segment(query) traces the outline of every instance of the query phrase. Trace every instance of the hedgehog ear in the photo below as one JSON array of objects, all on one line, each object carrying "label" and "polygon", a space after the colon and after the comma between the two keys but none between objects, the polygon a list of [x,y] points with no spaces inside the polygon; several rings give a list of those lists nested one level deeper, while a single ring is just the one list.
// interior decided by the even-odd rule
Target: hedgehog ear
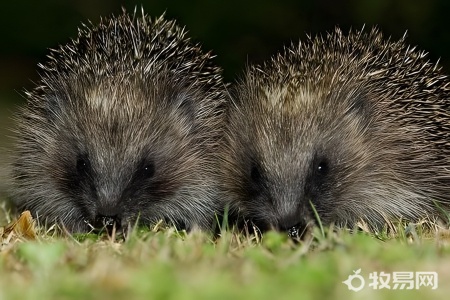
[{"label": "hedgehog ear", "polygon": [[370,116],[373,108],[372,109],[372,104],[370,100],[370,97],[365,93],[359,92],[351,96],[351,103],[349,108],[349,112],[351,113],[355,113],[359,115]]},{"label": "hedgehog ear", "polygon": [[196,114],[197,108],[196,110],[195,96],[187,93],[179,93],[175,98],[174,104],[177,111],[187,119],[190,123],[194,123],[195,122]]}]

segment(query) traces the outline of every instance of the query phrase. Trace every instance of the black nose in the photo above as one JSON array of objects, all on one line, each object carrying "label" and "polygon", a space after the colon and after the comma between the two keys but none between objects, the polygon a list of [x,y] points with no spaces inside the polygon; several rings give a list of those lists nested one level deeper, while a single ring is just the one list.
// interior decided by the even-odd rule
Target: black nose
[{"label": "black nose", "polygon": [[302,231],[302,229],[299,225],[295,225],[287,230],[288,234],[289,237],[293,239],[299,239],[301,237],[303,229]]},{"label": "black nose", "polygon": [[92,224],[96,230],[100,231],[105,230],[109,233],[111,233],[115,227],[116,230],[120,229],[121,225],[121,218],[117,215],[105,215],[99,214],[95,217],[94,222],[94,224]]},{"label": "black nose", "polygon": [[287,233],[290,238],[298,240],[302,238],[306,232],[307,230],[307,224],[304,222],[299,222],[295,224],[291,223],[290,225],[281,227],[280,230],[285,231],[287,231]]}]

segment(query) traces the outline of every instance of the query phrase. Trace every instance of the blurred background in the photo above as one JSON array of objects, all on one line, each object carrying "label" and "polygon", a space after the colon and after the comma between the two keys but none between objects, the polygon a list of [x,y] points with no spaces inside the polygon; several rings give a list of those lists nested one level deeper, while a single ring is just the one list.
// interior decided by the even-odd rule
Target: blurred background
[{"label": "blurred background", "polygon": [[121,13],[121,6],[132,12],[136,6],[142,6],[147,13],[155,17],[165,12],[167,17],[177,19],[179,24],[187,28],[191,37],[202,44],[205,50],[212,50],[217,56],[216,62],[223,68],[226,81],[233,81],[247,63],[262,62],[290,42],[305,38],[306,34],[314,34],[332,30],[337,24],[346,31],[351,27],[360,29],[363,25],[378,25],[387,36],[398,39],[408,30],[408,42],[430,53],[429,58],[435,62],[439,59],[444,71],[450,75],[450,1],[442,0],[415,1],[403,0],[351,0],[347,1],[317,0],[287,0],[283,1],[241,0],[169,0],[165,1],[147,0],[136,1],[104,0],[73,0],[69,1],[53,0],[23,0],[19,1],[3,1],[0,10],[0,198],[5,195],[4,188],[6,181],[5,165],[8,161],[6,149],[10,147],[11,142],[9,130],[13,125],[11,118],[16,108],[23,100],[23,89],[31,89],[38,78],[36,64],[45,60],[48,49],[64,43],[77,36],[77,28],[81,23],[90,21],[95,25],[101,16]]}]

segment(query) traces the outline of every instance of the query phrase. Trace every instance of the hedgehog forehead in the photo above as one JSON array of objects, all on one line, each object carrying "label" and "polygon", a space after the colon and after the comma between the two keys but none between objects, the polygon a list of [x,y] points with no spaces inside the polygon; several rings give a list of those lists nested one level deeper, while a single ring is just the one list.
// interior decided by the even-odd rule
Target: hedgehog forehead
[{"label": "hedgehog forehead", "polygon": [[296,160],[303,160],[318,152],[328,148],[330,143],[336,144],[336,134],[343,136],[351,136],[358,135],[359,130],[365,126],[365,116],[356,108],[349,107],[353,101],[354,91],[342,91],[331,94],[327,92],[321,93],[303,86],[294,90],[283,86],[275,88],[266,88],[261,95],[263,99],[259,99],[260,107],[260,113],[254,113],[259,110],[249,111],[251,117],[249,129],[253,132],[249,135],[256,149],[263,157],[267,155],[267,160],[283,160],[283,156]]},{"label": "hedgehog forehead", "polygon": [[71,118],[75,120],[81,130],[81,134],[85,135],[87,139],[95,144],[93,148],[103,149],[107,148],[113,151],[121,151],[125,157],[138,154],[143,151],[159,152],[158,147],[169,147],[170,139],[179,138],[176,149],[181,147],[190,140],[190,136],[186,134],[190,125],[179,113],[174,111],[171,102],[163,97],[187,97],[186,95],[177,91],[172,95],[167,94],[165,90],[159,92],[152,89],[142,90],[138,88],[133,89],[120,87],[105,88],[101,87],[85,89],[84,104],[77,107],[73,113]]},{"label": "hedgehog forehead", "polygon": [[[251,137],[253,146],[258,154],[264,160],[268,162],[273,162],[277,161],[281,165],[289,164],[289,160],[302,161],[309,156],[314,150],[326,134],[326,130],[320,128],[321,120],[317,120],[321,118],[318,114],[307,114],[296,111],[300,108],[296,108],[284,106],[282,110],[277,107],[270,106],[270,109],[265,110],[265,114],[257,116],[249,127],[252,132],[249,136]],[[314,101],[310,99],[305,101]],[[271,167],[276,169],[276,166]]]},{"label": "hedgehog forehead", "polygon": [[139,112],[152,103],[141,94],[137,88],[131,88],[129,83],[122,81],[114,82],[110,81],[98,85],[94,87],[86,89],[84,93],[84,100],[86,101],[87,107],[91,110],[101,112],[104,116],[122,114],[129,114]]},{"label": "hedgehog forehead", "polygon": [[116,96],[114,96],[114,90],[111,95],[106,94],[97,88],[95,89],[91,89],[87,91],[86,90],[85,99],[86,103],[88,107],[92,110],[97,111],[101,111],[102,114],[105,115],[109,114],[113,107],[117,105],[116,100],[118,100]]},{"label": "hedgehog forehead", "polygon": [[299,112],[303,111],[317,104],[315,103],[320,100],[321,96],[314,92],[314,93],[305,86],[298,87],[294,87],[291,85],[287,84],[273,87],[267,87],[263,89],[264,100],[262,104],[267,106],[266,110],[267,109],[272,110],[277,110],[283,113],[293,112],[291,113]]}]

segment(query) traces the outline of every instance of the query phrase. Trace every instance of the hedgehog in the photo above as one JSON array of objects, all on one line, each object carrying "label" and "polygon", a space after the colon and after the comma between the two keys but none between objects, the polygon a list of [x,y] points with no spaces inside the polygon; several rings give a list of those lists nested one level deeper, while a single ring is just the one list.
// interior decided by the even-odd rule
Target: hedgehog
[{"label": "hedgehog", "polygon": [[191,230],[195,228],[208,229],[212,224],[219,206],[215,156],[224,116],[225,87],[220,68],[214,65],[212,52],[203,52],[199,44],[191,42],[184,29],[171,20],[166,20],[164,15],[154,19],[142,12],[142,16],[128,13],[124,10],[122,14],[101,19],[99,25],[82,25],[76,38],[50,51],[47,62],[39,65],[40,80],[32,90],[26,92],[27,103],[20,110],[17,121],[15,153],[12,168],[14,202],[19,210],[29,210],[43,224],[58,224],[71,233],[86,232],[110,226],[124,229],[137,223],[147,225],[162,221],[181,229]]},{"label": "hedgehog", "polygon": [[222,160],[221,175],[231,214],[253,224],[261,230],[279,230],[298,235],[315,225],[332,225],[353,228],[359,224],[378,230],[401,219],[415,221],[432,216],[442,217],[441,211],[448,211],[450,204],[450,112],[450,84],[440,67],[427,59],[427,53],[407,45],[405,36],[396,41],[384,37],[377,27],[367,30],[351,30],[346,35],[339,27],[324,36],[308,37],[305,42],[293,43],[271,59],[260,65],[249,66],[231,90],[232,102],[229,107]]}]

